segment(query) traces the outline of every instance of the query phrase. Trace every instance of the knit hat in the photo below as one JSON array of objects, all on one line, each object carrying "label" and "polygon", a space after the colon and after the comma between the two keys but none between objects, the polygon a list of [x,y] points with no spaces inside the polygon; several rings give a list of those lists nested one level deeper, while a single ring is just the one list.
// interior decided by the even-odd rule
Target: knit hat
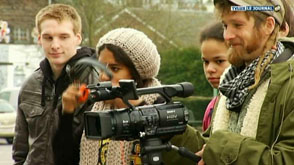
[{"label": "knit hat", "polygon": [[130,28],[118,28],[107,33],[100,39],[96,47],[97,51],[103,44],[111,44],[122,48],[129,57],[135,66],[135,67],[139,74],[142,79],[148,79],[156,77],[159,71],[160,65],[160,56],[157,50],[156,46],[144,33],[134,29]]},{"label": "knit hat", "polygon": [[[265,10],[259,11],[268,15],[273,16],[280,25],[281,25],[284,19],[285,11],[285,9],[281,0],[228,0],[231,2],[237,5],[242,6],[273,6],[273,11]],[[221,1],[222,0],[214,0],[214,5],[215,5]]]}]

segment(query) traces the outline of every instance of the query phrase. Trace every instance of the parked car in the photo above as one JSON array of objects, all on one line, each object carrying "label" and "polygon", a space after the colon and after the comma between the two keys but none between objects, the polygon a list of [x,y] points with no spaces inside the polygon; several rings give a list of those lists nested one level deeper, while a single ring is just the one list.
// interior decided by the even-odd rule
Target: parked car
[{"label": "parked car", "polygon": [[0,99],[6,100],[8,102],[16,109],[17,109],[18,97],[19,92],[20,88],[21,87],[8,87],[10,88],[5,88],[0,91]]},{"label": "parked car", "polygon": [[15,131],[14,129],[15,127],[16,116],[16,112],[15,108],[11,105],[7,101],[3,100],[0,99],[0,138],[5,138],[8,143],[11,144],[12,144]]}]

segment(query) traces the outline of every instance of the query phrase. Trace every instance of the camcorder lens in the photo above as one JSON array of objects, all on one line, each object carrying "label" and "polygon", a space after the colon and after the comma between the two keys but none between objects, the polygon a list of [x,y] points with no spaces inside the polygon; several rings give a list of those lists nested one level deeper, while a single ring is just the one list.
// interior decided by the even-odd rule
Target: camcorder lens
[{"label": "camcorder lens", "polygon": [[89,138],[100,139],[111,138],[117,140],[132,140],[140,138],[141,133],[148,137],[171,134],[180,133],[185,131],[186,125],[188,121],[188,116],[187,109],[180,103],[172,103],[174,104],[160,105],[156,105],[143,106],[137,107],[137,110],[126,109],[112,110],[97,112],[85,112],[85,116],[86,136]]}]

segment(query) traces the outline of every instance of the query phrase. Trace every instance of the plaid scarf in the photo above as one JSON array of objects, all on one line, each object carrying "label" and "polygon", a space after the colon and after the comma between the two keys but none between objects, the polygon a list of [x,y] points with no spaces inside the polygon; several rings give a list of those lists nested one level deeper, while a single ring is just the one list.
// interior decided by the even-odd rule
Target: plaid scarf
[{"label": "plaid scarf", "polygon": [[[227,109],[233,111],[238,112],[240,107],[243,103],[245,99],[249,92],[249,87],[254,84],[255,80],[254,78],[255,72],[255,70],[260,59],[261,58],[257,58],[247,66],[245,68],[232,66],[224,76],[225,76],[222,82],[220,83],[219,88],[220,92],[227,97],[226,104]],[[272,49],[266,53],[265,57],[261,63],[261,67],[263,66],[270,56],[272,53],[273,57],[269,64],[275,59],[284,51],[284,47],[282,43],[278,41],[277,45],[277,49]],[[267,65],[264,70],[264,73],[267,73],[269,70],[269,65]]]}]

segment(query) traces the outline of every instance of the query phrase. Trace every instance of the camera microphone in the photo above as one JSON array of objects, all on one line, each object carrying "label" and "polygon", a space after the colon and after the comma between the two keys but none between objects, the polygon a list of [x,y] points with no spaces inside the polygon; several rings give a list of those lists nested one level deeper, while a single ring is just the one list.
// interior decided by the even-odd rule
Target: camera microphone
[{"label": "camera microphone", "polygon": [[188,82],[184,82],[174,85],[167,85],[163,87],[165,91],[165,93],[169,93],[170,95],[170,96],[187,97],[192,95],[194,91],[194,87],[192,83]]},{"label": "camera microphone", "polygon": [[127,100],[133,100],[137,99],[141,95],[157,93],[164,97],[167,102],[170,102],[172,97],[176,96],[181,97],[187,97],[192,95],[194,91],[194,87],[192,83],[188,82],[183,82],[178,84],[170,85],[165,85],[156,87],[144,88],[138,88],[136,89],[135,85],[132,80],[120,80],[119,82],[120,86],[118,87],[113,87],[111,83],[112,82],[101,82],[95,85],[88,85],[87,89],[90,89],[90,93],[86,93],[91,95],[91,100],[94,101],[100,101],[113,99],[119,97],[123,97]]}]

